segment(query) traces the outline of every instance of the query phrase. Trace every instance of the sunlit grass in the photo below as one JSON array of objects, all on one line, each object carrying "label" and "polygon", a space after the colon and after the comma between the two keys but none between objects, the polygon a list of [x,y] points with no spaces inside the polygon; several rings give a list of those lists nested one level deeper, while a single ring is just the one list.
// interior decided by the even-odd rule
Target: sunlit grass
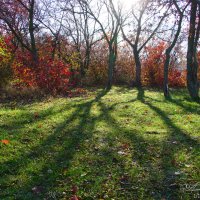
[{"label": "sunlit grass", "polygon": [[5,139],[10,140],[9,144],[0,144],[0,199],[42,199],[46,198],[69,199],[73,194],[72,190],[73,186],[79,187],[76,195],[83,199],[182,199],[192,199],[194,194],[185,193],[181,189],[182,184],[194,184],[200,182],[200,153],[199,149],[200,117],[200,105],[190,100],[185,90],[173,92],[171,99],[165,100],[160,92],[153,90],[140,90],[115,87],[110,92],[99,90],[95,92],[90,92],[88,96],[76,98],[54,98],[30,104],[22,104],[18,102],[11,102],[7,104],[1,104],[0,113],[0,140]]}]

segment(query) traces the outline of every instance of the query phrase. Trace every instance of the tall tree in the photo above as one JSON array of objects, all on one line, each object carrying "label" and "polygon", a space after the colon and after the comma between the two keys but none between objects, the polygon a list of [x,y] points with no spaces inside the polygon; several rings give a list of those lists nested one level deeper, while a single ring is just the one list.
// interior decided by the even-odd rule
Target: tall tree
[{"label": "tall tree", "polygon": [[179,5],[180,1],[178,4],[177,0],[173,0],[173,1],[168,2],[172,4],[175,6],[175,11],[173,7],[172,9],[173,9],[172,11],[176,13],[174,14],[178,14],[178,21],[177,19],[175,23],[179,23],[177,25],[177,31],[176,29],[175,34],[173,40],[170,40],[170,42],[168,48],[167,48],[165,53],[166,57],[164,65],[164,95],[165,97],[169,97],[169,91],[168,80],[169,68],[171,53],[176,44],[181,31],[182,22],[183,22],[184,13],[189,3],[185,4],[182,10],[181,7]]},{"label": "tall tree", "polygon": [[[167,15],[168,10],[169,8],[165,9],[165,6],[156,1],[143,0],[139,5],[139,8],[135,9],[134,7],[131,12],[131,16],[132,16],[129,24],[133,24],[134,29],[134,33],[131,29],[132,34],[131,35],[127,35],[121,25],[121,28],[123,36],[123,37],[131,47],[132,49],[135,61],[136,71],[135,83],[139,88],[141,85],[141,65],[140,54],[141,52],[147,44],[153,37],[156,33]],[[153,24],[153,20],[154,21],[158,22],[155,24]],[[118,16],[117,12],[115,12],[117,17]]]},{"label": "tall tree", "polygon": [[[118,38],[120,29],[120,25],[121,21],[117,20],[114,15],[112,9],[112,0],[102,0],[98,2],[97,9],[98,9],[95,13],[93,10],[95,9],[92,9],[90,4],[85,1],[81,1],[86,5],[87,5],[87,11],[93,19],[97,22],[102,33],[108,45],[109,52],[108,61],[108,76],[107,89],[110,89],[113,83],[113,77],[117,56],[117,50]],[[121,10],[120,6],[118,6],[118,11],[119,17],[121,20]],[[106,15],[100,17],[100,15],[97,16],[96,13],[105,13],[106,11]]]},{"label": "tall tree", "polygon": [[[78,56],[78,59],[80,67],[80,73],[82,78],[86,76],[85,75],[90,63],[90,56],[93,45],[95,45],[98,41],[102,39],[102,37],[98,37],[97,35],[99,31],[97,28],[97,22],[92,19],[90,14],[88,10],[88,4],[79,0],[71,2],[70,2],[66,9],[67,13],[68,12],[64,18],[63,23],[63,29],[65,34],[70,38],[71,44],[75,50]],[[96,18],[99,18],[100,10],[96,13]]]},{"label": "tall tree", "polygon": [[194,99],[199,99],[199,88],[198,75],[197,77],[198,71],[198,66],[197,51],[197,47],[199,39],[200,29],[200,6],[199,2],[195,0],[191,0],[190,23],[189,26],[188,47],[187,56],[187,86],[190,96]]}]

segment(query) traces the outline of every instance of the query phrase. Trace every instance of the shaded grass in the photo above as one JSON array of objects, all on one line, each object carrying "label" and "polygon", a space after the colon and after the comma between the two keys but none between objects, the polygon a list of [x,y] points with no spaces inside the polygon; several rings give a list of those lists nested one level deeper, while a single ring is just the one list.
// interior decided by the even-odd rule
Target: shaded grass
[{"label": "shaded grass", "polygon": [[200,154],[199,150],[200,116],[200,105],[190,100],[183,89],[182,95],[175,90],[170,99],[165,100],[160,92],[153,90],[140,90],[118,87],[114,87],[111,91],[99,90],[88,97],[66,99],[62,97],[26,105],[1,104],[0,113],[0,139],[7,139],[11,141],[9,145],[0,144],[0,199],[68,199],[73,195],[72,188],[78,186],[77,195],[84,199],[183,199],[193,199],[195,192],[186,192],[182,191],[184,183],[192,185],[200,182]]}]

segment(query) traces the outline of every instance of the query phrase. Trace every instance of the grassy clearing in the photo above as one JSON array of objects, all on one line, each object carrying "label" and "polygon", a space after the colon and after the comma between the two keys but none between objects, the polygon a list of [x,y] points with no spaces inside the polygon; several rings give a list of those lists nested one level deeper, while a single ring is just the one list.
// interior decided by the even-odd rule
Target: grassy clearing
[{"label": "grassy clearing", "polygon": [[153,90],[140,90],[115,87],[109,92],[99,90],[92,92],[86,97],[73,98],[69,99],[63,98],[54,98],[26,105],[19,102],[11,102],[7,104],[0,104],[0,140],[5,139],[10,140],[9,144],[0,144],[0,199],[69,199],[74,193],[82,199],[114,199],[118,200],[131,199],[193,199],[199,192],[184,192],[185,184],[192,186],[200,182],[200,136],[200,105],[191,101],[184,90],[174,91],[171,99],[165,100],[160,92]]}]

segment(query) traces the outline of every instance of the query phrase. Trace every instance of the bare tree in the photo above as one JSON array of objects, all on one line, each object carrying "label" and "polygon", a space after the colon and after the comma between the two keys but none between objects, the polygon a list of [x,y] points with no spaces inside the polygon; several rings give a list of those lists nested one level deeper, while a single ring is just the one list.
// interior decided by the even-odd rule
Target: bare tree
[{"label": "bare tree", "polygon": [[[98,24],[100,29],[103,34],[104,38],[106,41],[108,45],[109,52],[108,65],[108,76],[107,89],[110,89],[113,83],[113,75],[116,62],[117,54],[117,49],[118,39],[120,28],[120,24],[121,22],[117,19],[115,17],[112,8],[112,0],[102,0],[97,2],[97,10],[98,11],[94,12],[89,3],[85,1],[80,1],[87,6],[87,11],[90,15]],[[121,10],[120,6],[118,6],[118,11],[119,17],[121,20]],[[100,14],[96,15],[96,13],[106,13],[104,17],[99,18]]]},{"label": "bare tree", "polygon": [[31,52],[32,57],[34,62],[38,63],[38,55],[35,38],[35,32],[38,27],[37,26],[35,22],[35,16],[37,12],[37,8],[36,1],[34,0],[26,1],[28,0],[13,0],[15,1],[7,0],[2,0],[0,4],[0,20],[1,20],[6,24],[7,28],[7,30],[11,32],[15,37],[21,45],[24,48]]},{"label": "bare tree", "polygon": [[[175,10],[172,8],[175,13],[178,14],[178,20],[175,20],[175,23],[179,23],[177,25],[177,31],[176,29],[175,34],[173,40],[170,39],[170,43],[165,53],[166,57],[164,65],[164,95],[165,97],[169,97],[168,77],[170,61],[171,53],[176,44],[181,31],[181,28],[184,16],[184,13],[189,4],[188,2],[181,10],[181,6],[179,6],[179,3],[175,0],[171,0],[173,1],[169,1],[169,3],[174,5],[175,6]],[[173,31],[174,33],[174,28]]]},{"label": "bare tree", "polygon": [[[97,22],[92,19],[88,11],[88,7],[87,4],[86,4],[81,1],[77,0],[77,1],[70,2],[65,11],[67,11],[62,24],[64,33],[70,40],[70,44],[72,45],[76,52],[78,56],[78,61],[79,61],[81,77],[83,78],[85,75],[90,63],[90,56],[93,45],[97,43],[98,41],[102,39],[102,37],[97,37],[97,35],[99,31],[97,28]],[[97,17],[99,17],[99,13],[97,13]]]},{"label": "bare tree", "polygon": [[[121,27],[122,32],[124,40],[128,42],[128,43],[131,47],[132,48],[135,61],[136,69],[136,86],[140,87],[141,85],[141,67],[140,54],[143,49],[156,33],[167,15],[169,8],[165,9],[164,5],[163,5],[156,1],[143,0],[139,5],[139,9],[132,9],[131,14],[131,20],[128,24],[133,26],[133,30],[129,31],[133,33],[131,35],[127,35],[124,30],[122,26]],[[118,16],[118,12],[115,12],[117,17]]]},{"label": "bare tree", "polygon": [[37,19],[41,25],[41,28],[43,28],[43,32],[47,32],[52,38],[51,47],[52,45],[52,55],[51,53],[52,59],[55,59],[56,53],[58,50],[58,57],[61,58],[61,37],[63,29],[63,24],[64,18],[66,14],[66,10],[65,9],[68,5],[70,1],[70,0],[65,1],[61,1],[59,0],[55,2],[56,1],[46,0],[41,0],[40,3],[41,17],[40,15]]}]

